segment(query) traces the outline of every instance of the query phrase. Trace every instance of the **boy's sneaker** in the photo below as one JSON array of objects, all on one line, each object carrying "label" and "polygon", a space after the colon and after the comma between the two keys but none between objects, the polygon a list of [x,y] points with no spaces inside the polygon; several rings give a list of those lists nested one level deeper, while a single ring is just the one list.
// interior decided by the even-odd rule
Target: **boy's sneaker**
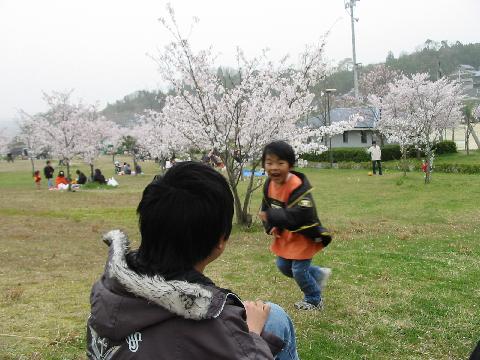
[{"label": "boy's sneaker", "polygon": [[295,303],[294,306],[297,310],[323,310],[323,299],[322,299],[319,304],[315,305],[307,302],[303,300]]},{"label": "boy's sneaker", "polygon": [[321,274],[316,280],[317,284],[319,285],[320,289],[323,289],[326,285],[328,280],[332,273],[332,269],[331,268],[327,268],[321,267],[320,270],[321,270]]}]

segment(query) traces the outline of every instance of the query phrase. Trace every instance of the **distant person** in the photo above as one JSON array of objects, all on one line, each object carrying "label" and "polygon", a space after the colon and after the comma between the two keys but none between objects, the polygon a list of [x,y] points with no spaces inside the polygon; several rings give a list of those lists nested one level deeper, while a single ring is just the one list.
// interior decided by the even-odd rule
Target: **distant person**
[{"label": "distant person", "polygon": [[105,178],[103,174],[102,174],[100,169],[95,169],[94,172],[93,181],[98,183],[101,184],[105,184],[107,183]]},{"label": "distant person", "polygon": [[47,179],[48,187],[50,189],[54,187],[53,179],[54,169],[51,165],[51,161],[49,159],[46,163],[46,165],[43,170],[45,178]]},{"label": "distant person", "polygon": [[77,176],[76,183],[80,185],[86,184],[87,180],[87,178],[85,174],[79,170],[77,168],[76,172]]},{"label": "distant person", "polygon": [[381,151],[380,147],[376,144],[376,141],[372,141],[372,146],[367,149],[367,153],[370,153],[371,157],[372,165],[372,171],[374,176],[376,173],[376,168],[378,164],[379,175],[382,175],[381,156]]},{"label": "distant person", "polygon": [[41,182],[40,171],[38,170],[37,169],[34,173],[34,180],[36,187],[37,190],[40,190],[41,186]]},{"label": "distant person", "polygon": [[331,235],[320,223],[312,194],[312,187],[304,174],[292,170],[295,162],[295,154],[293,148],[287,143],[283,141],[275,141],[265,146],[261,160],[268,177],[263,190],[263,199],[259,215],[267,233],[273,235],[271,250],[277,257],[276,264],[281,273],[288,277],[293,278],[304,295],[303,299],[293,304],[297,310],[323,310],[324,301],[322,291],[331,273],[331,269],[312,265],[312,258],[332,241]]},{"label": "distant person", "polygon": [[143,174],[141,166],[137,163],[135,166],[135,171],[136,175],[138,175]]},{"label": "distant person", "polygon": [[103,236],[110,248],[105,272],[93,286],[91,294],[91,312],[87,326],[87,355],[89,359],[100,359],[111,353],[113,359],[200,360],[274,360],[298,360],[294,328],[291,320],[282,308],[277,305],[260,301],[243,301],[232,291],[220,287],[204,275],[205,268],[221,256],[229,242],[234,211],[234,201],[229,185],[224,177],[212,168],[197,162],[183,162],[171,168],[163,177],[158,177],[144,189],[137,211],[139,216],[140,244],[138,249],[130,250],[128,236],[119,230],[114,230]]},{"label": "distant person", "polygon": [[120,175],[122,174],[122,166],[121,166],[119,161],[115,161],[114,165],[115,169],[115,174]]},{"label": "distant person", "polygon": [[11,153],[7,153],[7,162],[11,162],[13,163],[14,161],[13,154]]},{"label": "distant person", "polygon": [[123,166],[123,170],[125,175],[131,175],[131,168],[129,164],[125,162]]},{"label": "distant person", "polygon": [[69,184],[69,180],[65,177],[64,172],[65,171],[59,171],[59,172],[55,180],[55,188],[59,190],[63,190],[67,189]]}]

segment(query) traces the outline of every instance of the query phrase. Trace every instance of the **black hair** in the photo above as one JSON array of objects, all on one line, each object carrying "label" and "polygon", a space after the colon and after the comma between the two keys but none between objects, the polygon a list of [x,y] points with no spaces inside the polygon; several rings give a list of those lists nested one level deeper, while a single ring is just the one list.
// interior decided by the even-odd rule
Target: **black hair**
[{"label": "black hair", "polygon": [[376,141],[374,140],[373,139],[372,144],[376,144]]},{"label": "black hair", "polygon": [[232,227],[232,219],[234,211],[232,193],[226,180],[221,174],[210,167],[197,162],[187,161],[175,165],[167,171],[163,177],[158,176],[144,189],[142,198],[137,208],[141,238],[141,244],[135,256],[136,271],[152,275],[159,274],[167,278],[172,274],[184,272],[192,269],[195,265],[209,256],[222,237],[226,240],[230,235]]},{"label": "black hair", "polygon": [[284,141],[275,141],[265,145],[262,156],[262,166],[265,167],[265,160],[267,155],[276,155],[279,159],[287,161],[292,168],[295,163],[295,153],[293,149],[289,144]]}]

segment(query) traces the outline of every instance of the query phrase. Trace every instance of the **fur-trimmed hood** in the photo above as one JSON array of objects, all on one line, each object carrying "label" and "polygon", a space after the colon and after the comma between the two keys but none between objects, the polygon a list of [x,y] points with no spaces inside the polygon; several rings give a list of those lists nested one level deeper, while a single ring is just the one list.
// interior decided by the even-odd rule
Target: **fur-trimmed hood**
[{"label": "fur-trimmed hood", "polygon": [[129,249],[129,241],[125,233],[119,230],[112,230],[103,236],[103,241],[110,246],[109,257],[102,278],[93,285],[91,296],[92,311],[89,322],[100,336],[120,340],[133,332],[164,321],[176,316],[194,320],[209,319],[218,317],[224,308],[226,301],[230,298],[236,303],[242,304],[236,295],[225,292],[214,286],[208,286],[176,280],[166,281],[162,276],[152,276],[140,275],[128,267],[125,256]]}]

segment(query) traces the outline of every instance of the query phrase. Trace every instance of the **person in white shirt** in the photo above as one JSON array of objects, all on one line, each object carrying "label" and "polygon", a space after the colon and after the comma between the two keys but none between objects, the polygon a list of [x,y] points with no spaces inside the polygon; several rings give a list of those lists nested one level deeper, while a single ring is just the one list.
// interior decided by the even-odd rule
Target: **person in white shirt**
[{"label": "person in white shirt", "polygon": [[376,141],[372,141],[372,146],[367,149],[367,153],[370,153],[372,162],[372,169],[374,176],[376,173],[376,165],[378,165],[379,175],[382,175],[381,158],[381,150],[379,146],[377,146]]}]

